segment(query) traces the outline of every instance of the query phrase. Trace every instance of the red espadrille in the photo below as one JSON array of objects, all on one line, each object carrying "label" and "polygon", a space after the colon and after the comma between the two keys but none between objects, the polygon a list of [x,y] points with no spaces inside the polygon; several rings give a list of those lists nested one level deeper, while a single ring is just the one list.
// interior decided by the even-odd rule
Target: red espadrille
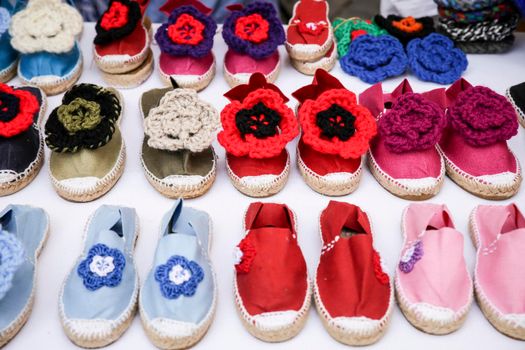
[{"label": "red espadrille", "polygon": [[354,191],[359,183],[362,171],[361,161],[362,157],[368,150],[370,141],[377,131],[376,121],[368,109],[357,104],[355,94],[344,87],[339,80],[323,70],[318,69],[311,85],[304,86],[292,94],[299,102],[298,115],[302,129],[302,135],[297,150],[297,160],[300,171],[308,185],[317,192],[327,195],[345,195]]},{"label": "red espadrille", "polygon": [[231,101],[221,112],[221,121],[223,129],[218,136],[219,143],[226,149],[227,155],[226,163],[229,175],[235,187],[244,194],[255,197],[262,197],[271,195],[280,191],[286,183],[289,174],[290,162],[290,157],[285,147],[287,143],[296,137],[298,133],[298,123],[292,110],[285,103],[289,100],[275,85],[268,83],[261,73],[256,73],[251,76],[249,84],[237,86],[224,95]]},{"label": "red espadrille", "polygon": [[393,305],[393,288],[390,277],[384,272],[379,254],[374,248],[371,225],[368,216],[357,206],[343,202],[331,201],[321,214],[320,219],[320,230],[323,245],[314,285],[314,296],[317,308],[325,327],[332,337],[341,342],[350,345],[366,345],[377,341],[383,334],[388,324]]},{"label": "red espadrille", "polygon": [[297,335],[304,325],[311,302],[311,283],[308,277],[306,263],[297,241],[296,218],[294,212],[285,205],[281,204],[256,202],[251,204],[248,208],[244,218],[245,235],[236,248],[236,258],[234,288],[236,304],[244,325],[252,335],[262,340],[270,342],[284,341]]}]

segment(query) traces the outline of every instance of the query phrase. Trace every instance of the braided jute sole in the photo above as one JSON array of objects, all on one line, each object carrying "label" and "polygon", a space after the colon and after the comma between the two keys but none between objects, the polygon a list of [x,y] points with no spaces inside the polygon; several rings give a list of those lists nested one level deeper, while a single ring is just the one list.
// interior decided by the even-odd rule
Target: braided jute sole
[{"label": "braided jute sole", "polygon": [[[230,87],[234,87],[243,84],[248,84],[251,74],[246,73],[240,74],[233,74],[227,70],[226,66],[224,64],[224,76],[226,81]],[[269,74],[265,75],[266,80],[270,83],[274,83],[279,75],[281,64],[279,60],[275,68]]]},{"label": "braided jute sole", "polygon": [[426,200],[433,197],[438,194],[442,187],[444,182],[445,166],[443,159],[441,161],[441,170],[436,185],[434,186],[423,189],[411,189],[403,187],[395,183],[395,180],[389,177],[385,173],[381,172],[375,160],[369,150],[367,163],[371,173],[379,184],[389,192],[396,196],[406,200],[419,201]]},{"label": "braided jute sole", "polygon": [[[314,75],[317,69],[323,69],[329,71],[333,69],[337,61],[337,51],[336,47],[334,47],[332,54],[328,57],[323,57],[317,61],[311,62],[299,61],[301,60],[290,59],[292,66],[298,71],[303,74],[308,75]],[[335,46],[335,43],[333,45]]]},{"label": "braided jute sole", "polygon": [[152,73],[154,68],[154,64],[153,53],[151,49],[148,49],[148,55],[145,60],[141,65],[137,67],[133,70],[126,73],[115,74],[107,73],[102,71],[101,74],[105,82],[114,87],[119,88],[127,89],[136,87],[140,85],[149,78]]},{"label": "braided jute sole", "polygon": [[171,86],[171,82],[170,78],[173,78],[177,83],[179,87],[184,88],[193,89],[197,91],[201,91],[209,85],[215,76],[216,70],[216,62],[214,57],[213,63],[208,71],[204,74],[200,76],[195,75],[193,79],[189,79],[189,76],[181,75],[170,75],[165,73],[161,70],[159,64],[159,73],[161,78],[163,82],[169,86]]},{"label": "braided jute sole", "polygon": [[445,161],[446,171],[447,175],[459,186],[472,194],[487,200],[505,200],[515,195],[518,191],[522,182],[521,167],[517,158],[511,150],[509,149],[515,159],[517,167],[517,175],[512,183],[498,186],[492,186],[481,183],[470,178],[466,174],[462,174],[457,168],[444,154],[442,150],[438,146],[438,149]]},{"label": "braided jute sole", "polygon": [[516,103],[512,97],[510,92],[510,88],[509,87],[506,91],[506,96],[507,98],[514,108],[516,112],[517,116],[517,118],[522,127],[524,127],[525,129],[525,115],[523,111],[518,107]]},{"label": "braided jute sole", "polygon": [[348,181],[342,182],[332,182],[316,174],[313,170],[309,169],[303,161],[301,157],[299,149],[297,147],[297,166],[307,185],[315,191],[321,194],[329,196],[343,196],[351,193],[355,191],[359,185],[362,174],[362,163],[359,167],[351,176]]},{"label": "braided jute sole", "polygon": [[49,217],[46,211],[47,223],[47,227],[45,231],[43,239],[38,247],[35,252],[34,260],[34,264],[35,268],[33,277],[34,279],[33,288],[27,303],[22,311],[18,317],[7,327],[5,331],[0,332],[0,349],[4,346],[11,340],[15,337],[28,320],[32,312],[33,307],[35,299],[36,289],[36,277],[38,269],[37,264],[38,259],[48,239],[50,231]]},{"label": "braided jute sole", "polygon": [[77,81],[80,77],[83,70],[83,59],[81,54],[79,60],[74,69],[68,76],[63,77],[56,80],[56,82],[36,83],[26,79],[20,74],[20,70],[18,68],[18,75],[22,82],[27,85],[35,86],[39,88],[44,91],[47,96],[51,96],[59,94],[64,92],[73,86]]},{"label": "braided jute sole", "polygon": [[1,71],[0,72],[0,83],[6,83],[15,77],[17,73],[17,70],[18,60],[16,60],[7,67]]},{"label": "braided jute sole", "polygon": [[[474,289],[477,302],[482,312],[493,327],[501,333],[515,339],[521,340],[525,340],[525,327],[515,327],[509,322],[502,319],[501,314],[496,308],[496,307],[489,302],[477,280],[476,271],[477,273],[477,261],[474,270]],[[479,232],[475,220],[476,209],[474,209],[471,214],[469,220],[469,231],[471,239],[477,251],[479,249],[480,241]]]}]

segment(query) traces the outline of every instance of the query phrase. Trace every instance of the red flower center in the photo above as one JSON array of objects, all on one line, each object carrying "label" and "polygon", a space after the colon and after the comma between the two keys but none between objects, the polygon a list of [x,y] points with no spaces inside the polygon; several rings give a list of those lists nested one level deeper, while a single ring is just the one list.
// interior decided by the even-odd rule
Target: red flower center
[{"label": "red flower center", "polygon": [[168,27],[168,36],[175,44],[195,45],[199,44],[204,39],[203,32],[205,28],[204,24],[191,15],[187,14],[183,14],[177,18],[176,22]]},{"label": "red flower center", "polygon": [[109,30],[122,27],[128,22],[128,18],[129,8],[123,4],[115,1],[111,5],[109,9],[103,14],[102,19],[100,25],[105,31]]},{"label": "red flower center", "polygon": [[253,14],[241,17],[237,19],[235,26],[235,34],[242,39],[245,40],[256,43],[260,43],[268,39],[269,23],[259,14]]}]

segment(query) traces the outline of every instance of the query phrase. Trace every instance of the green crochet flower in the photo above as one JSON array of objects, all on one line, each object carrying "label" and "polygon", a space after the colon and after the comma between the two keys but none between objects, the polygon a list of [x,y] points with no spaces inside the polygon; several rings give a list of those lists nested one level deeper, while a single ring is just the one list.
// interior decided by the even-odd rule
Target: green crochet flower
[{"label": "green crochet flower", "polygon": [[346,19],[340,18],[336,18],[333,23],[334,33],[336,40],[337,44],[337,48],[338,54],[340,58],[346,55],[348,51],[349,46],[352,40],[352,33],[356,31],[363,31],[363,34],[367,34],[375,36],[383,35],[388,34],[386,30],[382,29],[375,24],[364,20],[359,18],[352,18]]},{"label": "green crochet flower", "polygon": [[83,130],[92,130],[100,123],[102,118],[100,114],[101,110],[100,105],[95,102],[78,97],[68,104],[60,106],[57,111],[59,121],[71,135]]}]

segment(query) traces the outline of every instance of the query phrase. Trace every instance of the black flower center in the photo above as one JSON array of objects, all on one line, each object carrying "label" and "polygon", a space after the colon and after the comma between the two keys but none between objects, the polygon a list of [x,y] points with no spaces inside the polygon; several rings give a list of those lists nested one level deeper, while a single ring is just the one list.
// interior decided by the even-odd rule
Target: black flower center
[{"label": "black flower center", "polygon": [[19,113],[19,105],[20,101],[18,97],[4,92],[0,92],[0,121],[4,122],[8,122],[15,118]]},{"label": "black flower center", "polygon": [[273,136],[278,133],[278,125],[282,117],[275,111],[267,107],[261,102],[259,102],[250,109],[243,109],[237,112],[236,117],[236,125],[243,137],[247,134],[252,134],[259,139]]},{"label": "black flower center", "polygon": [[342,141],[346,141],[356,133],[355,124],[355,117],[348,111],[336,104],[332,104],[330,108],[318,113],[316,116],[316,124],[322,131],[322,135],[328,138],[338,137]]}]

